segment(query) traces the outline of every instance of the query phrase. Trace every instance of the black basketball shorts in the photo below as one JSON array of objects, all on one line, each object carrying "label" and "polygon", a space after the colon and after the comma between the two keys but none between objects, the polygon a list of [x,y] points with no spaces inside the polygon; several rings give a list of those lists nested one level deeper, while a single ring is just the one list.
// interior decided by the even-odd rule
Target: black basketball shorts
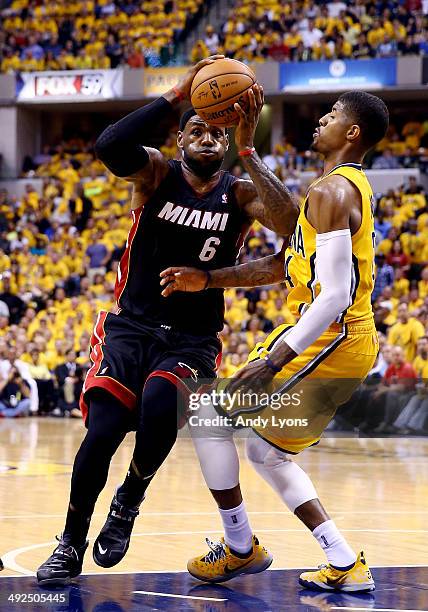
[{"label": "black basketball shorts", "polygon": [[98,315],[91,338],[90,355],[92,365],[87,373],[80,398],[80,407],[85,422],[88,410],[88,393],[91,389],[100,388],[109,392],[131,411],[139,406],[144,385],[149,377],[155,375],[164,377],[177,386],[178,390],[186,394],[199,387],[198,381],[214,379],[221,360],[221,344],[215,333],[208,335],[195,335],[181,332],[166,325],[138,321],[122,311],[118,314],[102,311]]}]

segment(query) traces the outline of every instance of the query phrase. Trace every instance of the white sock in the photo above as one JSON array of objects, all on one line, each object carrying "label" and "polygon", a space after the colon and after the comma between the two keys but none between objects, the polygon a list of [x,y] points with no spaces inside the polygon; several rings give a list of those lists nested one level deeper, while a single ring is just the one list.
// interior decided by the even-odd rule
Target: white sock
[{"label": "white sock", "polygon": [[347,543],[346,541],[337,528],[333,520],[328,520],[323,523],[314,529],[312,533],[324,551],[330,564],[338,568],[348,567],[356,562],[357,556]]},{"label": "white sock", "polygon": [[252,532],[243,501],[241,504],[235,508],[224,510],[226,509],[219,509],[221,516],[225,532],[225,542],[230,548],[240,553],[246,553],[252,549]]}]

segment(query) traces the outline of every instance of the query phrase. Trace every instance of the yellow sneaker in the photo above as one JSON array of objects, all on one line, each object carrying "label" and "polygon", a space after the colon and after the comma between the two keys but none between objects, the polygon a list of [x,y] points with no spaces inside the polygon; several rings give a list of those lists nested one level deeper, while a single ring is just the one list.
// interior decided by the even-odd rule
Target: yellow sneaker
[{"label": "yellow sneaker", "polygon": [[206,542],[211,550],[205,555],[196,557],[188,561],[187,568],[190,574],[196,578],[203,581],[216,583],[223,582],[244,574],[253,574],[261,572],[265,570],[271,565],[273,558],[271,554],[263,547],[259,543],[257,537],[253,535],[253,549],[251,555],[245,558],[238,557],[232,553],[230,549],[225,543],[223,538],[218,542],[213,542],[206,538]]},{"label": "yellow sneaker", "polygon": [[347,571],[343,571],[336,569],[330,565],[321,565],[317,571],[302,573],[299,578],[300,585],[310,589],[330,591],[357,592],[366,592],[375,590],[375,584],[370,570],[366,562],[363,552],[360,552],[353,567]]}]

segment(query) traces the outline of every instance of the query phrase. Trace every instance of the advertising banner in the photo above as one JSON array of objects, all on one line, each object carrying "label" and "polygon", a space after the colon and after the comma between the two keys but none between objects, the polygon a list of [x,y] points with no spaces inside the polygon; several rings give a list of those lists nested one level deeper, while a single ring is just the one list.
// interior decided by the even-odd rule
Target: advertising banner
[{"label": "advertising banner", "polygon": [[56,102],[60,101],[69,102],[97,100],[119,98],[123,93],[123,70],[87,70],[77,71],[61,71],[22,73],[17,77],[16,88],[17,101],[36,102]]},{"label": "advertising banner", "polygon": [[397,66],[395,58],[378,58],[380,59],[339,60],[312,62],[293,62],[280,64],[280,90],[285,91],[304,92],[329,91],[358,88],[363,89],[376,89],[396,85],[396,78]]},{"label": "advertising banner", "polygon": [[145,69],[143,77],[144,81],[144,95],[147,97],[158,97],[173,87],[184,74],[188,71],[189,67],[181,66],[177,66],[175,67],[149,68]]}]

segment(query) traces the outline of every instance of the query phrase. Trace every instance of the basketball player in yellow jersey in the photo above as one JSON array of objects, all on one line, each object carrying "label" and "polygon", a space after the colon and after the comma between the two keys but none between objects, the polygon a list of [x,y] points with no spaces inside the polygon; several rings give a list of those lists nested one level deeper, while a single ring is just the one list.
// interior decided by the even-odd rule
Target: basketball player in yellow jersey
[{"label": "basketball player in yellow jersey", "polygon": [[[316,443],[339,405],[347,400],[372,367],[378,351],[377,338],[370,301],[374,279],[374,233],[371,189],[361,166],[365,153],[384,137],[388,126],[388,111],[382,100],[365,92],[354,91],[342,94],[329,113],[321,118],[314,134],[312,147],[325,158],[324,174],[310,186],[288,247],[276,255],[236,267],[206,272],[185,268],[170,268],[161,274],[165,297],[177,290],[193,291],[205,288],[264,285],[284,280],[290,290],[287,304],[298,319],[294,326],[280,326],[251,352],[247,365],[236,373],[227,390],[233,392],[265,388],[296,398],[283,411],[287,418],[301,419],[300,426],[279,426],[275,424],[273,404],[267,408],[231,408],[227,414],[235,418],[262,415],[266,423],[255,422],[247,441],[247,456],[257,471],[277,492],[289,508],[310,530],[325,552],[328,562],[317,571],[302,573],[298,582],[308,588],[354,592],[372,591],[375,586],[362,551],[358,556],[347,543],[325,511],[307,474],[291,460],[291,456]],[[253,536],[245,510],[239,485],[239,463],[233,439],[233,428],[227,426],[213,427],[203,430],[194,418],[189,423],[205,479],[219,507],[225,530],[225,538],[217,544],[209,542],[211,553],[189,560],[189,572],[202,580],[220,582],[240,574],[258,572],[264,561],[254,556]],[[216,414],[213,405],[199,411],[199,416],[206,418]],[[243,162],[246,167],[256,162],[249,157]]]}]

